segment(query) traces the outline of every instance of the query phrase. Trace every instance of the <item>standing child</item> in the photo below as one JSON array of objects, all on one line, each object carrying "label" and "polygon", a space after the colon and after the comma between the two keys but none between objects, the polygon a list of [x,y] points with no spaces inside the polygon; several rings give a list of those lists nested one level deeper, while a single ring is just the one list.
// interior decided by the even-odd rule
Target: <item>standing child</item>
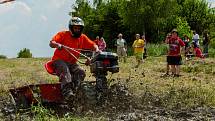
[{"label": "standing child", "polygon": [[144,48],[144,40],[140,39],[140,35],[138,34],[136,34],[136,40],[134,42],[132,46],[134,50],[134,54],[136,58],[137,64],[135,67],[136,68],[138,68],[141,62],[142,63],[143,62],[143,58]]},{"label": "standing child", "polygon": [[178,37],[178,33],[176,29],[173,29],[171,33],[171,37],[167,42],[169,45],[169,49],[167,59],[168,66],[169,64],[171,67],[172,75],[173,73],[174,77],[179,77],[180,71],[180,65],[182,64],[181,60],[182,62],[182,58],[180,53],[181,49],[180,47],[186,46],[185,45],[185,43]]}]

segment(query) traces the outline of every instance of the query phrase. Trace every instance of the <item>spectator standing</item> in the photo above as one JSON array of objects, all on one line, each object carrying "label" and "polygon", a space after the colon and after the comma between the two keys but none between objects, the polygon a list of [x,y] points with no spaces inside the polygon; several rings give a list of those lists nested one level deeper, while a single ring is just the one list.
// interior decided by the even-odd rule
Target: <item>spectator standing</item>
[{"label": "spectator standing", "polygon": [[185,57],[189,52],[189,45],[190,47],[189,43],[190,39],[189,38],[186,34],[184,34],[184,38],[183,41],[185,44]]},{"label": "spectator standing", "polygon": [[195,42],[197,45],[197,46],[201,45],[199,43],[199,36],[196,31],[193,31],[193,36],[192,40],[194,40],[191,42]]},{"label": "spectator standing", "polygon": [[203,34],[203,52],[206,58],[207,56],[208,58],[208,49],[210,41],[210,39],[209,35],[207,31],[206,30]]},{"label": "spectator standing", "polygon": [[181,49],[180,47],[186,46],[185,45],[185,43],[178,37],[178,33],[176,29],[173,29],[171,33],[171,37],[167,40],[167,42],[169,45],[169,49],[167,59],[168,66],[169,64],[171,67],[172,75],[173,73],[174,77],[179,77],[180,71],[180,66],[182,63],[182,58],[180,53]]},{"label": "spectator standing", "polygon": [[127,52],[127,45],[126,40],[122,38],[124,36],[120,33],[118,36],[118,38],[116,42],[117,49],[117,53],[119,57],[119,61],[122,61],[122,57],[124,60],[124,62],[126,62]]},{"label": "spectator standing", "polygon": [[134,54],[136,58],[137,64],[135,67],[136,68],[140,67],[139,66],[143,61],[144,46],[144,40],[140,39],[140,34],[136,34],[136,39],[133,44],[132,46],[134,50]]},{"label": "spectator standing", "polygon": [[99,50],[104,51],[105,51],[106,45],[106,43],[103,37],[101,37],[98,41],[97,45],[98,45]]},{"label": "spectator standing", "polygon": [[99,36],[96,36],[96,39],[94,41],[97,46],[99,41]]}]

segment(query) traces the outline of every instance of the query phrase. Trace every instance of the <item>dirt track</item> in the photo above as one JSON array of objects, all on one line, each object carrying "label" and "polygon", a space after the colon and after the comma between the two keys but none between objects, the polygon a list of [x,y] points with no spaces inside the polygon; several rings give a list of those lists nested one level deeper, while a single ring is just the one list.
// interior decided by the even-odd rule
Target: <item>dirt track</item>
[{"label": "dirt track", "polygon": [[[140,100],[144,97],[137,97],[132,94],[128,91],[128,88],[120,84],[116,84],[111,87],[109,92],[105,100],[102,104],[96,104],[96,106],[92,106],[95,108],[90,108],[83,110],[83,106],[75,108],[77,109],[72,108],[67,105],[54,105],[45,106],[48,110],[49,108],[56,111],[54,113],[60,117],[70,114],[75,115],[82,117],[88,116],[89,117],[93,117],[93,120],[98,120],[98,117],[103,116],[105,120],[114,121],[137,121],[141,120],[146,121],[144,120],[153,121],[159,120],[168,121],[175,121],[192,120],[196,121],[205,120],[215,120],[215,109],[207,107],[198,107],[190,109],[176,109],[178,108],[168,109],[163,107],[159,107],[159,104],[155,101],[148,102],[148,105],[142,105]],[[31,120],[33,116],[32,112],[29,110],[22,110],[15,112],[14,108],[8,100],[9,99],[0,99],[1,111],[0,115],[2,119],[7,120],[27,120],[27,119]]]}]

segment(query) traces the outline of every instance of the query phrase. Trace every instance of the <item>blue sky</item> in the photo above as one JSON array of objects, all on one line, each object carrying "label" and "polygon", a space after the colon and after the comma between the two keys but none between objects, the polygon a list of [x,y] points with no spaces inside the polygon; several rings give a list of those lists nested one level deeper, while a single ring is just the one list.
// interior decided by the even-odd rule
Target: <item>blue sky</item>
[{"label": "blue sky", "polygon": [[17,54],[21,49],[26,48],[30,49],[34,57],[50,57],[53,53],[53,49],[50,48],[48,44],[53,35],[59,31],[67,29],[68,23],[70,17],[68,13],[71,9],[72,4],[74,4],[74,0],[17,0],[14,2],[4,4],[0,4],[0,55],[5,55],[10,58],[13,57],[17,57]]},{"label": "blue sky", "polygon": [[[17,54],[21,49],[26,48],[30,49],[34,57],[51,57],[53,53],[54,49],[51,49],[48,44],[54,34],[55,34],[59,31],[67,29],[68,23],[70,17],[68,13],[71,9],[72,4],[74,4],[75,0],[17,0],[14,2],[4,4],[0,4],[0,55],[5,55],[10,58],[17,57]],[[215,0],[207,0],[210,2],[215,2]]]}]

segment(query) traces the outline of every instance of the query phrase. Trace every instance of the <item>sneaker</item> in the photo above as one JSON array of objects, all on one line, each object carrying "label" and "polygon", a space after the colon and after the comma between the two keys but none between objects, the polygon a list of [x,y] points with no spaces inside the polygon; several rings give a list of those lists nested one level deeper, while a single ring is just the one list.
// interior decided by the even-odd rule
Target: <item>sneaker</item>
[{"label": "sneaker", "polygon": [[161,77],[166,77],[170,76],[169,73],[164,73],[166,74],[161,75]]},{"label": "sneaker", "polygon": [[180,77],[180,75],[178,74],[174,74],[173,77]]}]

